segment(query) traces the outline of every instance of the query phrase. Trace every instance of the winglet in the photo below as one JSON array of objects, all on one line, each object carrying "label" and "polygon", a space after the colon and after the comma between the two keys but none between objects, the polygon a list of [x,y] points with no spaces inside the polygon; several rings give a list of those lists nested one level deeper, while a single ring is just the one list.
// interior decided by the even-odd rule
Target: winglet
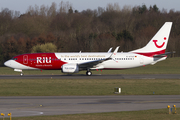
[{"label": "winglet", "polygon": [[116,48],[109,58],[111,58],[116,55],[120,46],[116,47]]},{"label": "winglet", "polygon": [[112,46],[108,51],[107,53],[110,53],[112,49]]},{"label": "winglet", "polygon": [[113,53],[115,55],[116,55],[120,46],[118,46]]}]

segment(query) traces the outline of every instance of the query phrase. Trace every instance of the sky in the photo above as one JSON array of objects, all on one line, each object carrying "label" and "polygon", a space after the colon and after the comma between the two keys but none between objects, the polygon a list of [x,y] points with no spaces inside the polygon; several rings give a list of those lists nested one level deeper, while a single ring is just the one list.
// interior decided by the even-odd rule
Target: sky
[{"label": "sky", "polygon": [[167,12],[171,9],[173,9],[175,11],[180,11],[180,0],[0,0],[0,9],[7,8],[10,10],[18,11],[22,14],[26,12],[29,6],[33,6],[34,7],[36,5],[40,6],[43,5],[47,6],[51,6],[52,2],[54,2],[58,4],[62,1],[64,2],[68,2],[69,1],[70,5],[71,3],[74,10],[78,10],[80,12],[84,10],[90,9],[93,10],[98,8],[99,7],[106,8],[107,4],[110,3],[115,4],[113,3],[118,3],[121,9],[125,6],[125,5],[134,7],[135,6],[140,6],[144,4],[149,8],[150,4],[152,6],[156,4],[159,9],[162,10],[163,8],[167,10]]}]

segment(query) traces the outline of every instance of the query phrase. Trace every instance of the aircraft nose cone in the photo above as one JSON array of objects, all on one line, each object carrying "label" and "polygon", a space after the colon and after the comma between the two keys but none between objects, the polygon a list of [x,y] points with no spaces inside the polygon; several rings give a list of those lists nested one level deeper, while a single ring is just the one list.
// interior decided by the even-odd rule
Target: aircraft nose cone
[{"label": "aircraft nose cone", "polygon": [[8,67],[11,66],[11,60],[10,62],[9,60],[5,62],[4,65]]}]

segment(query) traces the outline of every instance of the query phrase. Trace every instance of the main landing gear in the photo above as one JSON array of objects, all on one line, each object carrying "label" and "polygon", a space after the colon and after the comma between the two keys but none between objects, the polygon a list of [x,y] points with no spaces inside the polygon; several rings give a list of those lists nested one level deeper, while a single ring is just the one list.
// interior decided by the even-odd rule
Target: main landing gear
[{"label": "main landing gear", "polygon": [[91,76],[92,74],[92,72],[91,71],[87,71],[86,74],[87,76]]}]

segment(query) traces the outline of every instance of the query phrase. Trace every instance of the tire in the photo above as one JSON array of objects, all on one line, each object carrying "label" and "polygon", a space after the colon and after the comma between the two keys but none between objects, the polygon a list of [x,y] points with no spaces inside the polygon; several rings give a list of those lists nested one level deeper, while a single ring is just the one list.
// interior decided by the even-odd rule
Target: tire
[{"label": "tire", "polygon": [[21,73],[20,76],[23,76],[25,74]]},{"label": "tire", "polygon": [[91,71],[87,71],[86,74],[87,76],[91,76],[92,74],[92,72]]}]

